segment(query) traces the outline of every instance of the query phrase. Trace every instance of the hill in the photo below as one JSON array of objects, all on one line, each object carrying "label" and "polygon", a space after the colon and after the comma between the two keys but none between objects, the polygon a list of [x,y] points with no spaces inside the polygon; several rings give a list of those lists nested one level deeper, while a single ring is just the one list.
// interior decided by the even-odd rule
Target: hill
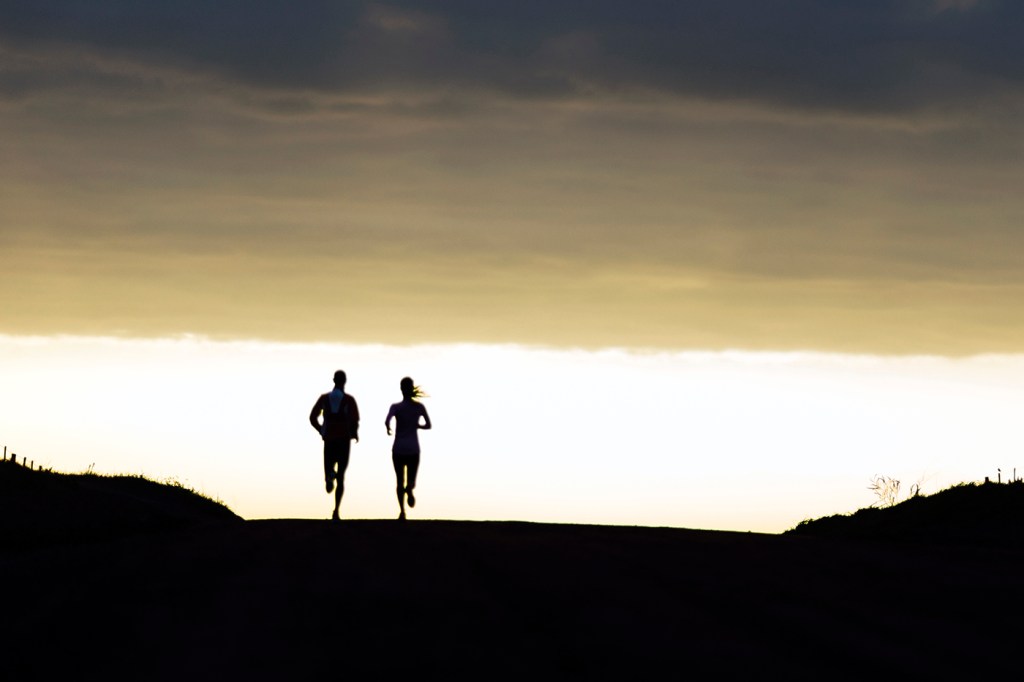
[{"label": "hill", "polygon": [[[148,486],[110,493],[99,480],[77,480],[81,500],[103,500],[91,524],[112,518],[119,532],[16,546],[0,543],[0,580],[5,628],[0,644],[5,679],[46,680],[72,675],[89,679],[206,680],[273,680],[339,676],[357,679],[569,679],[650,678],[836,680],[878,677],[992,678],[1016,673],[1017,628],[1007,624],[1024,606],[1018,583],[1024,570],[1024,550],[999,546],[870,540],[799,533],[772,535],[665,528],[538,524],[511,522],[254,520],[242,521],[226,510]],[[69,492],[59,479],[31,478],[36,496]],[[123,504],[152,521],[124,525]]]},{"label": "hill", "polygon": [[92,474],[67,474],[33,470],[3,459],[0,463],[0,546],[8,548],[66,542],[78,542],[112,538],[133,533],[149,533],[182,528],[199,523],[215,521],[242,521],[224,505],[179,485],[158,483],[139,476],[104,476]]},{"label": "hill", "polygon": [[942,544],[961,544],[1024,548],[1024,481],[1005,484],[962,484],[927,496],[919,494],[891,507],[862,509],[852,514],[841,514],[805,521],[787,533],[791,534],[832,538]]}]

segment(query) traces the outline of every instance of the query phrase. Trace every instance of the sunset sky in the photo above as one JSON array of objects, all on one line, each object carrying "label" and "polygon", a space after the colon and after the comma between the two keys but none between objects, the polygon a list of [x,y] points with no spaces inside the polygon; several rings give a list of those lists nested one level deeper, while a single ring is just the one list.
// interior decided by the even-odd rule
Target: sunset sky
[{"label": "sunset sky", "polygon": [[[1024,4],[1007,0],[378,1],[0,1],[0,441],[62,469],[130,470],[194,481],[247,517],[320,515],[331,510],[316,478],[317,442],[304,417],[338,366],[347,369],[375,439],[357,446],[378,459],[351,514],[390,517],[394,504],[382,419],[404,373],[426,385],[437,430],[424,436],[425,473],[446,506],[423,489],[423,515],[780,530],[808,516],[847,511],[873,501],[865,487],[873,473],[947,484],[1012,468],[1023,445],[1010,407],[1024,399]],[[181,408],[163,385],[208,406],[147,445],[124,402],[149,376],[155,409]],[[73,434],[39,418],[70,385],[110,433]],[[284,430],[232,452],[231,433],[277,427]],[[245,400],[272,394],[274,409],[247,425]],[[289,494],[272,498],[264,482],[285,480]],[[770,487],[746,458],[761,452]],[[286,468],[281,448],[313,469]],[[181,438],[199,452],[180,460]]]}]

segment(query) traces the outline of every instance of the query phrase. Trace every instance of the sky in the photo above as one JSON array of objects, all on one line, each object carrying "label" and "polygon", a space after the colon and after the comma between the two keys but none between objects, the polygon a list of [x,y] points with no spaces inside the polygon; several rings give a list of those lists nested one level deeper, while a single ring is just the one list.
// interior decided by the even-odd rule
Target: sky
[{"label": "sky", "polygon": [[[1017,443],[1003,400],[1016,395],[1022,346],[1024,133],[1024,5],[1001,0],[752,0],[520,2],[37,1],[0,0],[0,342],[5,354],[0,440],[63,466],[127,467],[120,458],[105,464],[106,439],[81,443],[36,420],[42,406],[10,397],[62,390],[48,366],[104,368],[81,388],[106,396],[89,402],[113,426],[124,412],[116,397],[140,390],[118,362],[173,383],[180,377],[205,398],[230,392],[229,377],[213,371],[232,348],[252,363],[241,375],[259,375],[270,357],[276,373],[262,389],[299,427],[335,368],[343,367],[383,415],[401,376],[418,371],[439,417],[433,438],[437,461],[464,462],[475,442],[514,442],[538,419],[546,424],[524,464],[500,446],[466,485],[423,514],[766,529],[871,503],[866,481],[874,474],[977,479],[1011,465]],[[176,420],[174,429],[206,455],[175,470],[162,456],[135,451],[133,470],[198,481],[249,516],[317,516],[304,487],[283,498],[209,472],[245,459],[224,440],[244,417],[224,408],[225,420]],[[771,420],[770,460],[794,489],[737,517],[731,495],[759,487],[754,479],[737,485],[731,464],[765,443],[688,436],[714,422],[732,434]],[[811,445],[800,413],[846,395],[863,396],[832,423],[833,433],[865,423],[907,445],[900,450],[830,439]],[[906,453],[959,440],[938,437],[953,416],[920,419],[910,398],[947,400],[973,432],[1004,435],[987,449],[943,450],[935,467]],[[630,414],[621,434],[593,442],[592,399]],[[699,505],[673,498],[669,484],[708,467]],[[503,387],[528,378],[542,405],[528,415]],[[545,488],[604,490],[548,504]],[[597,464],[575,466],[573,436],[593,450]],[[616,480],[630,483],[614,513],[606,502]],[[273,447],[316,451],[304,433]],[[684,390],[701,365],[699,393]],[[359,513],[386,515],[368,500]],[[113,430],[137,445],[131,426]],[[783,441],[806,444],[793,455]]]}]

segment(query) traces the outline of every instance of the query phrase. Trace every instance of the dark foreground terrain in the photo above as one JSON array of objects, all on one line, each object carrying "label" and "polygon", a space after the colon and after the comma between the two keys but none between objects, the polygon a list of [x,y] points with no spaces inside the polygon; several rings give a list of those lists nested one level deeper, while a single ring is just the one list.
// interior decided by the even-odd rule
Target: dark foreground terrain
[{"label": "dark foreground terrain", "polygon": [[135,526],[120,536],[0,547],[4,626],[0,644],[4,680],[94,677],[170,680],[368,678],[576,679],[649,678],[662,670],[667,679],[766,678],[794,679],[919,678],[1018,672],[1024,553],[1017,547],[935,542],[900,543],[796,534],[782,536],[673,529],[436,521],[242,521],[229,518],[207,519],[146,532]]}]

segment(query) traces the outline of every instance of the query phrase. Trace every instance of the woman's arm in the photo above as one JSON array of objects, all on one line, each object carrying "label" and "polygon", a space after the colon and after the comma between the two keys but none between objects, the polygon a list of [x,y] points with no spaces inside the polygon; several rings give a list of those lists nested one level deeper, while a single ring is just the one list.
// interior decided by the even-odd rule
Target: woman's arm
[{"label": "woman's arm", "polygon": [[432,427],[431,421],[427,412],[425,408],[421,403],[422,416],[425,423],[417,424],[418,428],[423,429],[431,429]]}]

